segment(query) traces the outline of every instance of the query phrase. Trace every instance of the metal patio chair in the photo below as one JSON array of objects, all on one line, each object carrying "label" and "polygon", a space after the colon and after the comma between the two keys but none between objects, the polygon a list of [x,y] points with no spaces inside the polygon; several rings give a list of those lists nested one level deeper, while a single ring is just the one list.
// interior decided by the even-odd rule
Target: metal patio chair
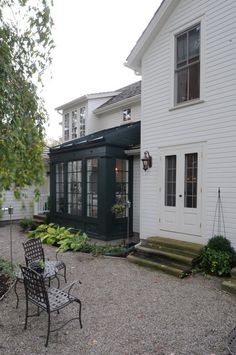
[{"label": "metal patio chair", "polygon": [[228,336],[227,343],[227,347],[230,354],[235,355],[236,353],[236,327],[234,327],[231,331]]},{"label": "metal patio chair", "polygon": [[65,282],[67,282],[66,275],[66,266],[64,262],[60,260],[57,259],[57,253],[56,255],[56,259],[55,261],[47,260],[45,258],[44,250],[42,244],[42,242],[40,238],[32,238],[25,242],[23,245],[25,253],[25,257],[26,265],[27,266],[29,267],[31,263],[40,260],[44,261],[46,265],[50,268],[55,268],[53,269],[57,270],[57,275],[60,275],[59,271],[64,269],[64,275],[62,275],[64,278]]},{"label": "metal patio chair", "polygon": [[[57,331],[73,320],[79,320],[80,328],[82,328],[81,313],[81,303],[80,299],[70,294],[71,289],[76,282],[74,282],[68,286],[63,289],[55,288],[51,287],[47,288],[43,276],[31,269],[26,267],[20,266],[23,275],[26,298],[26,305],[25,324],[24,328],[26,331],[27,327],[28,317],[39,316],[41,312],[45,311],[48,315],[48,319],[47,336],[45,346],[46,347],[48,346],[49,336],[51,332]],[[60,310],[69,305],[74,302],[79,303],[79,312],[78,317],[75,317],[67,321],[61,326],[57,328],[51,330],[51,313],[55,312],[59,313]],[[29,315],[29,302],[37,306],[37,313]],[[77,282],[81,283],[80,281]]]}]

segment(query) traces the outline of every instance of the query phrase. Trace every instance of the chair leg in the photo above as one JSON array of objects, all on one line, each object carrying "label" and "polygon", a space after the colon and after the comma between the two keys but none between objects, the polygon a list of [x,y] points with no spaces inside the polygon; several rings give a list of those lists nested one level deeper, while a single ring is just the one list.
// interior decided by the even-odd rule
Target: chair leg
[{"label": "chair leg", "polygon": [[25,321],[24,330],[28,329],[27,328],[28,314],[28,299],[26,299],[26,306]]},{"label": "chair leg", "polygon": [[79,303],[79,316],[80,328],[82,329],[81,313],[81,311],[82,305],[80,300],[78,298],[77,302]]},{"label": "chair leg", "polygon": [[48,324],[47,337],[45,345],[46,348],[48,345],[49,338],[50,332],[50,327],[51,323],[50,316],[50,312],[48,312]]},{"label": "chair leg", "polygon": [[65,283],[67,283],[66,272],[66,265],[64,265],[64,275]]},{"label": "chair leg", "polygon": [[16,295],[17,299],[16,308],[17,310],[19,303],[19,297],[16,290],[16,287],[19,280],[17,278],[14,285],[14,291]]}]

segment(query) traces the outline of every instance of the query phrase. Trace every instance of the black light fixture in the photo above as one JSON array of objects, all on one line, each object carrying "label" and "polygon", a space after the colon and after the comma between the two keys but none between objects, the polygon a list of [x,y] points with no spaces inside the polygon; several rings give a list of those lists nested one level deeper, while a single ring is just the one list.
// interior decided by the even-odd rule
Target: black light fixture
[{"label": "black light fixture", "polygon": [[152,167],[152,158],[149,153],[150,152],[146,151],[144,153],[144,157],[141,159],[143,164],[143,168],[145,171]]}]

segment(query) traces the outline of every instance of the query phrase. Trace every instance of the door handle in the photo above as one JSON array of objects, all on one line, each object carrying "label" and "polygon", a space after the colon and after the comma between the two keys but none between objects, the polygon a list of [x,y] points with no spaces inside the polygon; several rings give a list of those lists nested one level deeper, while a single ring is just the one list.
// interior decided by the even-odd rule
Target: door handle
[{"label": "door handle", "polygon": [[179,197],[182,197],[182,194],[180,194]]}]

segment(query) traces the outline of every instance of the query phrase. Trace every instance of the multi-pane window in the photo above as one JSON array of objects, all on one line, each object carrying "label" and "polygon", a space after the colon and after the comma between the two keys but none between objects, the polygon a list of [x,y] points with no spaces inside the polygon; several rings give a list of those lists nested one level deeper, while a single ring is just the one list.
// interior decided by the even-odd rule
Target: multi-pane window
[{"label": "multi-pane window", "polygon": [[197,185],[198,165],[198,154],[196,153],[192,153],[190,154],[185,154],[185,192],[184,197],[185,195],[184,202],[184,207],[191,208],[197,208]]},{"label": "multi-pane window", "polygon": [[87,162],[86,174],[87,192],[87,216],[97,218],[98,204],[98,159],[88,159]]},{"label": "multi-pane window", "polygon": [[123,111],[123,121],[126,121],[131,120],[131,109],[129,108],[125,109]]},{"label": "multi-pane window", "polygon": [[[120,203],[126,205],[127,201],[128,201],[129,185],[129,161],[124,159],[116,159],[115,174],[116,174],[115,179],[115,191],[116,203]],[[116,216],[118,218],[127,216],[126,215],[126,211],[124,211],[124,212]]]},{"label": "multi-pane window", "polygon": [[166,156],[165,159],[165,206],[176,206],[176,155],[171,155],[173,156]]},{"label": "multi-pane window", "polygon": [[191,100],[198,99],[200,96],[200,24],[199,24],[181,33],[176,36],[176,49],[175,72],[175,100],[176,104]]},{"label": "multi-pane window", "polygon": [[81,137],[85,136],[85,107],[81,107],[80,110],[80,114],[79,129],[79,136]]},{"label": "multi-pane window", "polygon": [[72,113],[72,117],[71,115],[72,119],[72,139],[75,138],[77,138],[77,110],[73,110]]},{"label": "multi-pane window", "polygon": [[66,113],[64,117],[64,139],[65,141],[69,140],[69,113]]},{"label": "multi-pane window", "polygon": [[59,163],[57,164],[56,165],[56,212],[62,213],[65,212],[65,204],[64,185],[64,165],[63,163]]},{"label": "multi-pane window", "polygon": [[80,160],[76,160],[78,161],[74,161],[68,162],[68,183],[67,181],[68,187],[68,214],[79,216],[82,216],[82,161]]}]

